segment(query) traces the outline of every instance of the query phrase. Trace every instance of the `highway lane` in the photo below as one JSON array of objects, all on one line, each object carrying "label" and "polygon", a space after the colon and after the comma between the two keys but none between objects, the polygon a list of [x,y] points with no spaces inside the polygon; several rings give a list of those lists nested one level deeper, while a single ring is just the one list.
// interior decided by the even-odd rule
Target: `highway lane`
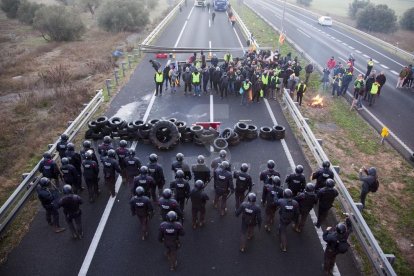
[{"label": "highway lane", "polygon": [[[383,128],[376,120],[372,118],[371,113],[396,134],[410,149],[414,149],[414,130],[406,126],[409,124],[408,118],[412,118],[412,113],[411,109],[414,104],[414,94],[411,90],[401,89],[395,89],[395,85],[397,81],[396,72],[400,71],[401,65],[405,65],[406,61],[381,49],[381,47],[367,40],[362,39],[337,26],[329,27],[324,27],[317,25],[316,19],[302,11],[287,6],[285,13],[285,22],[284,27],[289,38],[290,38],[320,65],[326,66],[326,61],[331,55],[344,64],[351,52],[356,59],[356,73],[366,73],[366,62],[370,56],[373,58],[375,63],[374,68],[377,72],[384,71],[387,78],[387,83],[383,89],[380,97],[373,107],[367,107],[367,110],[361,112],[361,115],[367,119],[371,124],[378,129]],[[279,29],[280,27],[283,7],[280,2],[263,0],[259,1],[244,1]],[[405,150],[398,145],[394,145],[399,149],[403,151]]]},{"label": "highway lane", "polygon": [[[289,231],[289,251],[286,255],[280,252],[274,229],[271,236],[263,232],[257,233],[254,241],[246,254],[238,253],[240,221],[232,215],[234,202],[232,198],[229,203],[229,214],[221,219],[209,203],[207,211],[209,222],[203,230],[193,232],[188,223],[190,215],[187,206],[185,228],[187,234],[183,241],[183,248],[180,253],[180,274],[187,275],[196,273],[204,275],[233,275],[237,273],[260,273],[264,275],[274,275],[275,269],[284,274],[296,275],[306,273],[321,275],[322,249],[310,219],[301,235]],[[83,206],[85,231],[85,236],[82,242],[73,242],[67,233],[56,235],[50,232],[44,220],[44,213],[42,209],[36,217],[29,233],[0,269],[0,275],[74,275],[78,273],[100,219],[107,200],[105,187],[97,204]],[[162,244],[157,243],[155,231],[159,222],[156,215],[151,222],[152,233],[148,242],[141,242],[138,237],[138,221],[130,216],[128,205],[129,191],[122,185],[93,258],[89,272],[90,275],[136,274],[151,275],[165,275],[169,269],[163,254]],[[149,110],[148,119],[173,117],[191,123],[210,120],[210,97],[205,94],[201,97],[183,96],[182,92],[175,95],[168,93],[156,98],[151,110],[147,109],[154,91],[153,76],[154,72],[148,61],[153,55],[147,55],[135,71],[129,83],[116,95],[107,112],[107,116],[118,115],[128,120],[142,119]],[[280,142],[269,142],[257,139],[251,142],[242,142],[239,146],[229,149],[229,155],[234,166],[238,166],[242,162],[252,163],[251,172],[257,184],[254,189],[260,196],[261,186],[258,182],[259,171],[264,168],[267,159],[275,159],[283,178],[290,172],[289,163]],[[272,125],[271,117],[263,102],[246,108],[239,105],[239,99],[232,96],[221,101],[219,97],[213,95],[213,119],[223,121],[223,127],[231,127],[238,119],[248,119],[256,125]],[[172,178],[170,165],[179,150],[185,154],[187,162],[193,163],[197,155],[201,153],[207,156],[208,162],[217,154],[210,154],[209,148],[190,145],[180,145],[172,151],[159,152],[149,145],[137,144],[137,154],[144,163],[150,152],[157,152],[169,182]],[[228,25],[224,14],[218,14],[217,19],[222,19],[222,24],[206,36],[201,37],[200,45],[206,45],[209,40],[216,46],[235,47],[239,44],[232,28]],[[161,45],[172,45],[177,42],[179,46],[194,45],[193,33],[184,31],[179,42],[177,37],[185,21],[184,16],[178,16],[164,31],[157,42]],[[311,170],[306,163],[301,149],[288,127],[286,140],[295,162],[305,164],[305,171],[308,176]],[[350,255],[348,254],[339,260],[339,268],[343,275],[354,275],[358,273]],[[200,31],[209,25],[199,20],[203,15],[200,10],[194,10],[189,20],[188,28],[197,22]],[[276,102],[271,102],[271,109],[280,124],[287,126],[282,110]],[[190,13],[190,8],[183,9],[183,15]],[[212,196],[212,189],[208,186],[208,193]],[[224,35],[217,35],[223,31]]]}]

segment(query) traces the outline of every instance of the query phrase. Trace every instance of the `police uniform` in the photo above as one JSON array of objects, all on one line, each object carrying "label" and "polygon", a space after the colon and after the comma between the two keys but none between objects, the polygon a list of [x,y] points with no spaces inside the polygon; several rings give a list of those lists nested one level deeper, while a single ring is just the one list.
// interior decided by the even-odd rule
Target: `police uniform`
[{"label": "police uniform", "polygon": [[318,219],[316,225],[316,227],[320,227],[321,225],[325,220],[331,207],[333,206],[333,203],[335,199],[338,195],[338,191],[334,188],[332,188],[324,187],[317,192],[317,196],[319,201],[318,212]]},{"label": "police uniform", "polygon": [[190,196],[190,197],[192,204],[192,222],[193,228],[196,228],[198,222],[199,226],[203,226],[205,222],[205,211],[206,213],[205,207],[206,203],[209,198],[207,194],[201,189],[201,191],[195,188],[191,191]]},{"label": "police uniform", "polygon": [[[144,191],[145,196],[150,197],[151,197],[151,190],[154,189],[155,185],[154,179],[151,176],[143,174],[139,174],[141,175],[136,176],[133,181],[133,186],[131,190],[131,194],[134,195],[135,193],[136,188],[140,186],[144,189],[145,193]],[[153,198],[153,201],[156,201],[156,198]]]},{"label": "police uniform", "polygon": [[130,205],[132,216],[136,215],[138,218],[140,222],[142,229],[142,239],[144,240],[148,235],[149,234],[148,229],[148,224],[149,220],[153,215],[153,207],[150,199],[146,196],[133,196],[130,201]]},{"label": "police uniform", "polygon": [[179,204],[181,211],[185,210],[184,209],[185,200],[190,197],[189,196],[190,192],[190,187],[189,183],[185,179],[179,178],[174,181],[170,183],[170,189],[174,192],[175,198]]},{"label": "police uniform", "polygon": [[71,164],[65,164],[67,165],[62,165],[61,170],[65,184],[68,184],[72,186],[74,193],[77,193],[81,192],[81,180],[77,169]]},{"label": "police uniform", "polygon": [[182,224],[178,222],[169,222],[165,221],[160,224],[158,240],[163,243],[167,250],[166,253],[170,266],[171,270],[175,269],[177,265],[177,251],[180,245],[179,237],[185,234]]},{"label": "police uniform", "polygon": [[191,170],[192,170],[194,182],[198,180],[202,180],[205,184],[206,185],[209,181],[210,183],[211,174],[210,169],[204,164],[194,164],[196,165],[192,165]]},{"label": "police uniform", "polygon": [[287,238],[286,233],[288,225],[292,222],[297,220],[297,218],[299,214],[299,205],[297,201],[293,199],[282,198],[277,200],[276,204],[279,208],[279,235],[281,244],[280,244],[282,251],[286,252],[287,248]]},{"label": "police uniform", "polygon": [[67,194],[60,199],[58,204],[58,208],[62,207],[64,215],[65,215],[65,219],[74,238],[82,238],[83,236],[81,217],[82,212],[81,211],[80,206],[83,202],[81,197],[75,194]]},{"label": "police uniform", "polygon": [[139,158],[135,156],[127,156],[123,161],[125,169],[126,179],[128,186],[129,189],[132,189],[134,177],[136,177],[138,174],[139,176],[139,171],[141,167],[141,162]]},{"label": "police uniform", "polygon": [[156,187],[154,185],[154,190],[150,192],[152,192],[155,197],[155,189],[157,186],[159,195],[162,193],[163,188],[165,184],[165,179],[163,171],[163,168],[157,163],[148,163],[147,168],[148,166],[148,171],[150,176],[152,176],[155,182],[156,186]]},{"label": "police uniform", "polygon": [[315,190],[316,192],[320,189],[324,187],[325,187],[325,183],[328,178],[334,179],[334,175],[331,169],[329,168],[321,168],[312,174],[312,180],[315,180],[316,178]]},{"label": "police uniform", "polygon": [[286,184],[287,182],[287,186],[292,192],[294,197],[295,196],[300,192],[303,192],[305,188],[306,184],[306,179],[304,175],[302,174],[293,173],[289,175],[288,175],[285,181]]},{"label": "police uniform", "polygon": [[273,184],[267,184],[263,186],[262,199],[262,203],[264,207],[265,205],[265,229],[270,232],[274,222],[275,213],[277,209],[276,201],[279,199],[283,197],[283,189],[279,186],[277,186]]},{"label": "police uniform", "polygon": [[119,147],[116,149],[116,153],[118,157],[118,161],[120,166],[121,172],[121,174],[123,182],[127,183],[126,180],[126,172],[125,159],[128,155],[128,149],[125,147]]},{"label": "police uniform", "polygon": [[49,224],[54,226],[56,228],[60,228],[59,218],[59,214],[57,205],[57,201],[59,197],[59,192],[55,189],[51,188],[39,187],[37,190],[38,197],[40,201],[46,212],[46,219]]},{"label": "police uniform", "polygon": [[269,168],[260,173],[259,179],[264,183],[262,184],[268,184],[272,176],[276,176],[280,177],[280,173],[273,169],[269,169]]},{"label": "police uniform", "polygon": [[235,171],[233,174],[233,178],[236,179],[235,188],[236,209],[238,209],[246,196],[247,196],[246,192],[247,190],[247,193],[251,192],[252,188],[253,185],[251,176],[248,173],[240,171]]},{"label": "police uniform", "polygon": [[83,172],[83,177],[88,189],[89,199],[91,202],[95,200],[99,193],[98,177],[99,175],[99,167],[97,162],[93,160],[87,160],[87,159],[82,162]]},{"label": "police uniform", "polygon": [[214,205],[217,209],[218,205],[218,202],[221,198],[221,204],[220,211],[222,216],[225,214],[226,210],[226,205],[227,197],[230,191],[233,193],[234,189],[232,175],[230,172],[225,169],[218,168],[215,172],[214,182],[215,194]]},{"label": "police uniform", "polygon": [[241,251],[244,251],[246,247],[246,239],[250,240],[253,236],[254,232],[254,228],[257,224],[260,229],[262,220],[260,208],[254,203],[250,202],[243,202],[240,207],[236,211],[236,218],[242,213],[241,236],[241,242],[240,247]]},{"label": "police uniform", "polygon": [[115,188],[116,178],[116,172],[121,173],[120,167],[119,166],[118,161],[108,156],[105,156],[102,160],[103,165],[103,169],[105,181],[105,183],[112,197],[116,196]]},{"label": "police uniform", "polygon": [[172,165],[172,169],[174,172],[175,174],[178,170],[182,170],[184,173],[184,178],[188,181],[190,181],[192,178],[191,172],[190,168],[188,164],[182,161],[175,161]]},{"label": "police uniform", "polygon": [[299,204],[299,208],[300,218],[295,223],[297,232],[301,232],[309,214],[309,213],[312,209],[317,203],[318,202],[318,198],[315,192],[311,192],[305,191],[306,192],[299,193],[295,198],[295,199]]}]

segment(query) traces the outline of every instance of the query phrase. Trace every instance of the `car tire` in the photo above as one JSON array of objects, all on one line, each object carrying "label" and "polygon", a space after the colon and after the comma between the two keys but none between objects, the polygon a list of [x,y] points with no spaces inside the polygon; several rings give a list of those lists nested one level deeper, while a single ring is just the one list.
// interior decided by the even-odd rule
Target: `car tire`
[{"label": "car tire", "polygon": [[96,125],[100,128],[102,128],[108,124],[108,118],[105,116],[101,116],[99,117],[94,121],[96,121]]},{"label": "car tire", "polygon": [[228,143],[226,139],[222,138],[218,137],[220,138],[216,138],[213,142],[213,147],[215,152],[219,152],[221,150],[226,150],[228,147]]},{"label": "car tire", "polygon": [[141,125],[141,126],[138,131],[139,138],[145,140],[143,139],[148,139],[149,137],[149,133],[152,127],[152,125],[150,124],[145,124]]},{"label": "car tire", "polygon": [[274,136],[276,140],[280,140],[285,138],[285,127],[280,125],[275,125],[273,128],[274,132]]},{"label": "car tire", "polygon": [[190,127],[190,128],[194,135],[198,135],[202,133],[203,133],[203,127],[199,125],[194,125]]},{"label": "car tire", "polygon": [[181,121],[176,121],[175,124],[177,126],[178,130],[180,133],[181,134],[185,133],[187,124],[185,123],[187,122]]},{"label": "car tire", "polygon": [[94,131],[98,130],[99,129],[96,121],[94,120],[90,121],[88,123],[88,128]]},{"label": "car tire", "polygon": [[274,130],[270,127],[266,126],[262,126],[264,127],[261,127],[259,133],[259,137],[266,140],[273,140],[274,138]]}]

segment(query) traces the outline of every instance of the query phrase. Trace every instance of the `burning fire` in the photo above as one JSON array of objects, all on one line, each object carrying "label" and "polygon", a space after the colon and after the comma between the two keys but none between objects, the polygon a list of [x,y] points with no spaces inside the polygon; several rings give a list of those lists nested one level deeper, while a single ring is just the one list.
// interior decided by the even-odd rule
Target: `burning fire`
[{"label": "burning fire", "polygon": [[309,105],[313,107],[323,107],[323,97],[321,97],[318,93],[318,95],[312,98],[312,100]]}]

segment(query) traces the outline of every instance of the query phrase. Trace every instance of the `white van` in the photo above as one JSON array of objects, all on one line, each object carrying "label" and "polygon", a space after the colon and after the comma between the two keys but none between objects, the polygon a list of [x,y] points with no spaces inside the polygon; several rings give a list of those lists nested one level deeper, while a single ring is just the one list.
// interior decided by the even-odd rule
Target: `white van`
[{"label": "white van", "polygon": [[198,6],[205,7],[207,4],[207,0],[195,0],[195,4],[193,5]]}]

